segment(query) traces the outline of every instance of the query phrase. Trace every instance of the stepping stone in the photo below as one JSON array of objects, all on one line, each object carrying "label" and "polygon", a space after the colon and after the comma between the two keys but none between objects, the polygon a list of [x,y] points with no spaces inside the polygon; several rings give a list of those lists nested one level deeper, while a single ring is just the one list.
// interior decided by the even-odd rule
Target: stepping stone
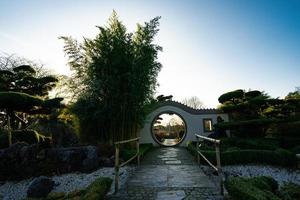
[{"label": "stepping stone", "polygon": [[169,161],[165,161],[165,164],[181,164],[181,161],[179,160],[173,160]]},{"label": "stepping stone", "polygon": [[179,159],[176,158],[166,157],[168,158],[162,158],[163,161],[175,161]]},{"label": "stepping stone", "polygon": [[158,192],[156,200],[181,200],[185,198],[186,196],[184,191],[182,190],[177,190],[175,191],[164,191]]}]

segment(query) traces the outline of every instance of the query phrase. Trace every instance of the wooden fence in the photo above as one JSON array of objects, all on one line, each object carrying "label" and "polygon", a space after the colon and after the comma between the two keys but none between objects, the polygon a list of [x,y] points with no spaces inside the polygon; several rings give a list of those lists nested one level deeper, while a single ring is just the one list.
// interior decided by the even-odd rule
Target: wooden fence
[{"label": "wooden fence", "polygon": [[[119,169],[127,164],[136,158],[137,158],[137,163],[139,166],[140,162],[140,158],[139,143],[140,137],[137,137],[137,138],[121,141],[115,142],[115,162],[115,193],[118,191],[119,187]],[[136,142],[136,154],[126,161],[120,164],[120,145],[122,144],[129,143],[131,142]]]},{"label": "wooden fence", "polygon": [[[220,140],[218,140],[195,134],[197,140],[197,144],[196,148],[197,152],[197,159],[199,166],[200,164],[200,156],[217,172],[219,179],[220,188],[220,192],[223,196],[224,192],[223,177],[221,166],[220,151]],[[213,143],[215,147],[216,155],[216,166],[214,165],[200,152],[201,142],[204,142],[202,141],[207,141]]]}]

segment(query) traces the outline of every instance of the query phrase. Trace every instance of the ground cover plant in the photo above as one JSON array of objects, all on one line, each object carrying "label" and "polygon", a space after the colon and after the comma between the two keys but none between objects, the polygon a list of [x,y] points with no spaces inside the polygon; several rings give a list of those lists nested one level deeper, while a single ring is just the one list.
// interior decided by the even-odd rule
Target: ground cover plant
[{"label": "ground cover plant", "polygon": [[[110,189],[112,182],[111,178],[101,177],[99,178],[98,178],[90,184],[87,188],[73,191],[68,193],[60,192],[50,192],[46,198],[40,198],[37,200],[67,200],[65,199],[71,200],[75,200],[79,199],[84,200],[102,200]],[[36,200],[38,199],[32,198],[28,198],[25,200]]]},{"label": "ground cover plant", "polygon": [[244,200],[298,200],[300,196],[300,186],[292,183],[287,183],[279,189],[278,184],[273,178],[264,176],[260,176],[258,177],[247,178],[241,177],[230,177],[226,180],[225,185],[228,192],[230,196],[230,199],[237,200],[243,199]]}]

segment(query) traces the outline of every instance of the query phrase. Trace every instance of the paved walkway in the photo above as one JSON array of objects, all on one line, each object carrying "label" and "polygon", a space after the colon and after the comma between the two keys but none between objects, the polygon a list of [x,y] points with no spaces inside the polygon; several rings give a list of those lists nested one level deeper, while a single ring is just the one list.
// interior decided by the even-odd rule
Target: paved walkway
[{"label": "paved walkway", "polygon": [[121,189],[117,194],[108,198],[112,200],[116,199],[133,200],[172,200],[189,199],[193,200],[198,199],[221,199],[219,195],[216,187],[213,183],[201,170],[194,161],[194,159],[190,153],[184,148],[179,148],[167,147],[165,148],[155,148],[143,158],[141,165],[128,181],[127,180],[126,188]]}]

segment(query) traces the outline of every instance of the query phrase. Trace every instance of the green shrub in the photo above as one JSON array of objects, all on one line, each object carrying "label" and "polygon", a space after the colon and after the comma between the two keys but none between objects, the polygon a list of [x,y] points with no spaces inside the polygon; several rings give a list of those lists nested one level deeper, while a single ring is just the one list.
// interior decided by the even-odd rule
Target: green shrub
[{"label": "green shrub", "polygon": [[280,198],[276,196],[273,192],[275,191],[275,180],[269,177],[258,177],[252,178],[234,177],[230,177],[225,181],[225,185],[227,189],[230,196],[235,200],[280,200]]},{"label": "green shrub", "polygon": [[[221,164],[223,165],[246,164],[251,163],[266,164],[284,166],[296,166],[297,160],[295,154],[289,151],[282,149],[276,149],[275,151],[267,150],[255,150],[251,149],[247,150],[237,150],[233,149],[235,150],[229,150],[222,152],[221,150]],[[214,164],[216,163],[216,155],[215,151],[200,150],[203,155]],[[189,143],[187,149],[195,156],[197,155],[196,151],[196,147],[191,143]],[[203,164],[207,164],[206,163],[203,159],[202,162]]]},{"label": "green shrub", "polygon": [[300,145],[296,146],[295,147],[291,149],[291,153],[292,152],[296,154],[300,154]]},{"label": "green shrub", "polygon": [[82,199],[85,200],[99,200],[104,199],[104,198],[106,194],[109,190],[111,186],[112,182],[113,181],[109,178],[105,177],[102,177],[97,179],[87,187],[86,192],[83,196]]},{"label": "green shrub", "polygon": [[279,186],[276,180],[270,177],[266,176],[262,176],[258,177],[253,177],[247,181],[256,187],[262,190],[266,190],[270,191],[275,192],[277,191]]},{"label": "green shrub", "polygon": [[[123,160],[125,161],[129,159],[136,154],[136,150],[135,148],[133,149],[126,148],[122,150],[120,154]],[[153,144],[151,143],[147,144],[140,144],[140,149],[139,147],[140,152],[140,156],[143,157],[147,152],[153,148]]]},{"label": "green shrub", "polygon": [[282,137],[284,138],[280,138],[280,145],[282,148],[289,149],[293,148],[299,145],[300,143],[300,138],[288,137]]},{"label": "green shrub", "polygon": [[299,185],[292,183],[287,183],[285,184],[280,188],[279,195],[283,200],[299,200],[300,198],[300,185]]}]

